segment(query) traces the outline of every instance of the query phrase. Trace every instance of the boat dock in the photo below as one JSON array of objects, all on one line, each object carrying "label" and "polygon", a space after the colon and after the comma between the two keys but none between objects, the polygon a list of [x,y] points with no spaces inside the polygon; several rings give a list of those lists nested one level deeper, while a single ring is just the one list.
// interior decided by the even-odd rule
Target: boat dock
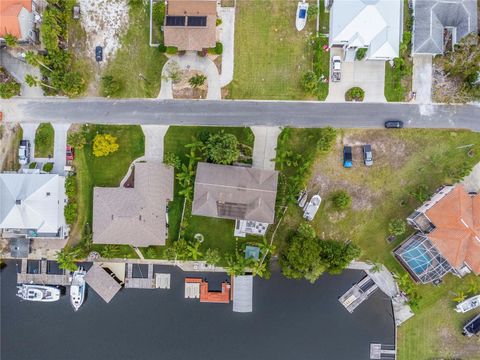
[{"label": "boat dock", "polygon": [[339,299],[340,303],[351,313],[363,302],[378,288],[377,284],[367,275],[359,282],[353,286],[343,295]]},{"label": "boat dock", "polygon": [[69,274],[47,274],[47,260],[40,260],[40,269],[38,273],[27,273],[27,259],[22,259],[21,264],[21,269],[20,273],[17,273],[17,284],[32,284],[53,285],[68,286],[71,282]]},{"label": "boat dock", "polygon": [[373,360],[395,360],[396,358],[396,352],[395,347],[394,345],[376,344],[370,344],[370,359]]},{"label": "boat dock", "polygon": [[133,276],[133,263],[127,263],[127,267],[125,281],[125,288],[148,289],[170,289],[170,274],[156,273],[154,275],[153,268],[154,264],[148,264],[147,269],[147,276],[138,278]]}]

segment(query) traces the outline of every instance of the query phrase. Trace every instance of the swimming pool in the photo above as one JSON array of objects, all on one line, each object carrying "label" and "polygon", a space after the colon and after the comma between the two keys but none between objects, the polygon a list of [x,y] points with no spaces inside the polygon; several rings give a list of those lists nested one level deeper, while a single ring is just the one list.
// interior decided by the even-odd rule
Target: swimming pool
[{"label": "swimming pool", "polygon": [[417,246],[409,249],[402,254],[402,258],[415,273],[415,274],[419,275],[423,273],[427,270],[433,259],[429,254],[427,249],[423,245],[422,243]]}]

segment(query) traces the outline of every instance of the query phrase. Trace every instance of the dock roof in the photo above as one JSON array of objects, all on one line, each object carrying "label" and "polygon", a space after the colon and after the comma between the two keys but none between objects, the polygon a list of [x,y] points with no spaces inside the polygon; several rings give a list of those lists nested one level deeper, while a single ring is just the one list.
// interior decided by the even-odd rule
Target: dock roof
[{"label": "dock roof", "polygon": [[109,303],[112,299],[121,289],[121,285],[103,268],[99,264],[94,263],[85,276],[85,281],[105,302]]}]

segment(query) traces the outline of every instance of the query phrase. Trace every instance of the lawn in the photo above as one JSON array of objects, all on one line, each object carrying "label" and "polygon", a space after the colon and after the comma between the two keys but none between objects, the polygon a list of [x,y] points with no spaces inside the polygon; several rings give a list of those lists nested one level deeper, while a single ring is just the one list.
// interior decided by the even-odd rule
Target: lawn
[{"label": "lawn", "polygon": [[111,75],[122,85],[116,96],[120,98],[155,98],[159,95],[162,68],[167,59],[164,54],[160,53],[157,48],[149,47],[149,3],[145,5],[133,5],[137,2],[130,2],[129,21],[129,27],[125,34],[121,40],[122,47],[118,50],[116,56],[107,66],[104,75]]},{"label": "lawn", "polygon": [[[170,126],[164,141],[164,150],[165,154],[173,153],[178,155],[183,164],[187,162],[187,150],[184,146],[195,141],[195,139],[204,139],[210,133],[214,133],[223,130],[236,136],[239,142],[253,148],[254,136],[250,128],[233,128],[210,127],[190,127]],[[234,221],[230,220],[210,218],[197,216],[192,216],[189,221],[189,224],[185,232],[185,236],[186,240],[193,240],[193,236],[198,233],[204,235],[205,240],[202,244],[201,249],[202,251],[208,248],[217,248],[224,252],[232,252],[235,248],[235,239],[233,235],[234,225]],[[179,182],[175,179],[175,195],[174,200],[169,205],[169,235],[168,244],[170,244],[178,239],[179,231],[184,199],[181,195],[177,195],[180,190]],[[258,241],[259,237],[248,237],[249,241]],[[158,250],[159,256],[162,252]]]},{"label": "lawn", "polygon": [[[76,169],[77,177],[78,195],[77,199],[78,207],[78,214],[77,221],[73,228],[70,236],[72,244],[78,243],[86,224],[92,224],[93,200],[93,187],[97,186],[110,187],[117,187],[125,175],[132,161],[144,154],[144,135],[140,126],[117,126],[95,125],[88,125],[87,140],[87,144],[81,149],[76,148],[76,157],[74,164]],[[92,143],[94,136],[98,133],[107,133],[115,136],[120,147],[118,151],[105,157],[95,158],[92,152]]]},{"label": "lawn", "polygon": [[[323,199],[321,207],[312,224],[321,238],[343,241],[352,240],[362,248],[362,260],[384,263],[391,271],[403,274],[404,270],[392,255],[391,251],[413,231],[409,227],[406,233],[391,244],[387,243],[389,221],[396,218],[404,219],[420,204],[419,197],[421,193],[430,194],[441,185],[453,183],[461,174],[463,169],[480,161],[480,134],[468,131],[428,130],[417,129],[396,131],[378,130],[338,130],[336,147],[329,153],[318,156],[312,167],[311,176],[305,181],[310,194],[319,192]],[[416,290],[421,297],[416,316],[399,328],[399,347],[400,359],[430,359],[435,356],[455,356],[472,359],[469,349],[473,342],[463,340],[458,336],[460,325],[465,318],[452,313],[452,294],[467,286],[467,279],[461,280],[449,275],[442,286],[436,287],[429,285],[416,286]],[[275,239],[281,249],[291,231],[303,221],[300,207],[290,205]],[[293,136],[288,147],[298,153],[309,153],[312,142],[306,140],[314,129],[293,129]],[[345,189],[352,198],[352,208],[345,211],[336,211],[332,205],[331,194],[338,189]],[[342,164],[342,149],[344,144],[353,145],[354,165],[352,169],[343,169]],[[374,164],[370,169],[363,165],[361,144],[372,143]],[[473,143],[474,157],[467,156],[468,148],[460,148]],[[295,169],[291,167],[284,170],[289,176],[293,176]],[[448,350],[437,345],[448,341]]]},{"label": "lawn", "polygon": [[301,33],[295,30],[295,17],[298,0],[243,0],[237,2],[235,34],[235,56],[234,79],[229,88],[229,97],[236,99],[279,99],[294,100],[312,98],[312,96],[305,93],[300,86],[301,75],[306,71],[312,69],[312,51],[307,42],[310,33],[315,31],[316,22],[315,17],[310,18],[306,28]]},{"label": "lawn", "polygon": [[[401,102],[406,101],[412,88],[412,77],[413,61],[411,55],[411,41],[404,49],[400,49],[400,57],[405,65],[392,67],[389,62],[385,62],[385,85],[384,91],[387,102]],[[404,23],[404,37],[403,41],[405,41],[405,37],[412,36],[405,33],[411,33],[413,24],[413,16],[408,6],[408,0],[404,0],[404,15],[403,19]]]},{"label": "lawn", "polygon": [[41,123],[37,129],[35,137],[35,158],[46,158],[49,156],[53,156],[54,150],[54,130],[53,126],[49,123]]}]

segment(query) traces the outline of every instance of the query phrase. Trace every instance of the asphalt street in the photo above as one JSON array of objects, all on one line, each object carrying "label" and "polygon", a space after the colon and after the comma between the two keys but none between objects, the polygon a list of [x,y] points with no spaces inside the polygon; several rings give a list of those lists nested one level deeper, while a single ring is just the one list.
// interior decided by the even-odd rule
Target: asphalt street
[{"label": "asphalt street", "polygon": [[171,100],[141,99],[115,100],[98,98],[78,99],[53,98],[35,99],[17,98],[8,100],[0,100],[0,109],[4,114],[4,121],[15,122],[88,123],[184,125],[263,126],[320,127],[328,125],[341,128],[369,128],[382,127],[385,120],[396,119],[404,121],[407,127],[428,128],[467,128],[480,132],[480,105],[426,105],[395,103],[336,103],[285,101],[249,101],[227,100],[216,101],[200,100]]}]

